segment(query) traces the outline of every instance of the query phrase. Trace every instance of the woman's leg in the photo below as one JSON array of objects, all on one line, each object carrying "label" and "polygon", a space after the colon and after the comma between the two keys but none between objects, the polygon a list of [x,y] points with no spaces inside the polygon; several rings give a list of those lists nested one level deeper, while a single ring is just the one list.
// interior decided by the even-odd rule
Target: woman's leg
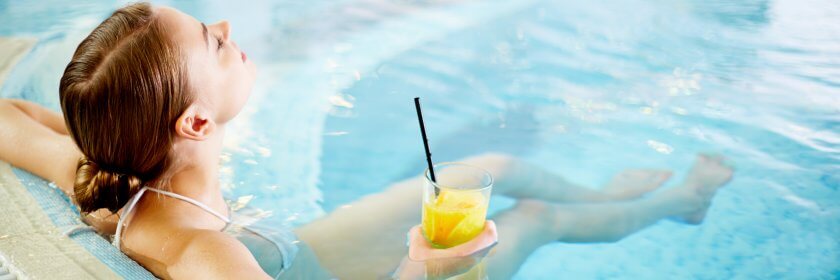
[{"label": "woman's leg", "polygon": [[[336,209],[327,216],[297,229],[298,236],[313,249],[324,266],[341,278],[356,279],[378,278],[389,274],[407,252],[406,235],[410,227],[419,223],[421,216],[421,193],[422,177],[417,177],[396,183],[383,192],[367,196],[348,206]],[[600,238],[607,230],[597,230],[578,232],[573,231],[587,229],[584,223],[600,221],[602,226],[615,226],[616,216],[634,212],[624,208],[639,208],[641,201],[631,201],[624,203],[605,203],[602,210],[597,206],[601,204],[565,205],[545,204],[552,214],[567,213],[568,219],[558,219],[559,225],[579,224],[575,226],[558,226],[565,230],[562,235],[555,231],[546,231],[542,227],[553,224],[539,215],[530,215],[526,218],[516,219],[539,205],[536,201],[530,201],[497,216],[503,221],[498,221],[500,241],[498,253],[504,259],[511,258],[513,263],[524,261],[524,257],[540,246],[552,241],[583,241],[587,238]],[[560,178],[543,171],[529,171],[523,166],[506,156],[488,155],[465,159],[469,163],[488,169],[497,178],[494,192],[516,197],[554,198],[563,201],[570,201],[568,197],[560,195],[565,193],[577,199],[572,201],[602,201],[611,196],[595,191],[586,193],[587,189],[569,184]],[[559,192],[539,192],[539,187],[555,187],[563,190]],[[538,238],[524,238],[544,233],[550,233]],[[520,169],[513,172],[505,172],[506,167]],[[539,179],[527,179],[529,173]],[[546,242],[544,237],[552,237]],[[612,219],[603,224],[606,218]],[[666,216],[657,216],[657,220]],[[511,250],[519,247],[520,251]],[[589,195],[581,195],[578,191]],[[585,211],[580,213],[572,211]]]},{"label": "woman's leg", "polygon": [[513,276],[531,253],[541,246],[555,241],[568,242],[615,242],[664,218],[674,218],[695,224],[701,222],[716,190],[728,182],[732,175],[732,169],[723,165],[720,158],[700,156],[685,182],[679,186],[662,191],[651,196],[631,201],[590,204],[570,204],[564,205],[535,200],[520,200],[516,206],[495,216],[500,240],[494,255],[488,259],[488,274],[501,279],[508,279]]},{"label": "woman's leg", "polygon": [[633,199],[641,196],[661,186],[673,173],[667,170],[641,169],[628,169],[616,175],[605,187],[598,189],[577,185],[560,176],[513,157],[502,154],[489,153],[463,159],[459,161],[486,169],[494,176],[495,182],[493,189],[493,194],[519,198],[539,199],[555,202],[566,202],[570,203],[585,202],[602,202]]},{"label": "woman's leg", "polygon": [[[298,234],[316,253],[324,265],[343,278],[375,278],[385,274],[395,267],[407,251],[405,245],[405,233],[414,225],[421,222],[421,188],[424,178],[414,177],[394,184],[383,192],[366,196],[353,203],[335,210],[325,217],[297,229]],[[464,159],[460,161],[486,169],[494,176],[495,182],[493,193],[519,198],[539,198],[570,202],[596,202],[635,197],[647,190],[658,187],[669,176],[671,172],[652,171],[624,172],[616,177],[607,189],[612,188],[634,190],[635,193],[624,191],[601,191],[575,185],[558,176],[508,156],[497,154],[485,154]],[[648,179],[653,175],[659,175],[658,179]],[[370,269],[375,265],[378,269]]]},{"label": "woman's leg", "polygon": [[312,248],[322,265],[340,279],[379,279],[390,274],[407,254],[406,240],[409,229],[421,221],[421,192],[422,178],[418,177],[399,182],[382,192],[366,196],[351,204],[334,210],[326,216],[296,229],[297,236]]}]

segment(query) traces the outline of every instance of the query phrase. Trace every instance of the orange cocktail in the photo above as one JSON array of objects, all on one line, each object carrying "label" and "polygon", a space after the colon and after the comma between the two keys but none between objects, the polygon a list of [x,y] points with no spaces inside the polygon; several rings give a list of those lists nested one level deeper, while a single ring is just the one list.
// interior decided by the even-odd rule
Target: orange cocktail
[{"label": "orange cocktail", "polygon": [[433,246],[439,248],[447,248],[467,242],[481,233],[484,229],[485,220],[492,186],[492,177],[483,169],[459,163],[443,163],[435,166],[437,181],[433,182],[427,173],[424,189],[422,227],[424,235]]}]

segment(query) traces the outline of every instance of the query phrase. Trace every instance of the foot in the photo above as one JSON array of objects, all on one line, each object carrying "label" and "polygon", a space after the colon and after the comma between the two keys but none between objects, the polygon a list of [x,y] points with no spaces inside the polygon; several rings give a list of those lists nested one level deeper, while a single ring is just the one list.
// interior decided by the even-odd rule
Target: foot
[{"label": "foot", "polygon": [[617,200],[625,200],[637,198],[658,188],[671,177],[672,172],[667,170],[641,169],[629,169],[623,171],[615,176],[602,190]]},{"label": "foot", "polygon": [[681,221],[690,224],[699,224],[703,222],[712,199],[718,189],[730,181],[733,175],[733,169],[724,163],[725,158],[719,155],[709,154],[699,154],[683,185],[674,189],[683,197],[686,208],[685,214],[679,215],[676,218]]}]

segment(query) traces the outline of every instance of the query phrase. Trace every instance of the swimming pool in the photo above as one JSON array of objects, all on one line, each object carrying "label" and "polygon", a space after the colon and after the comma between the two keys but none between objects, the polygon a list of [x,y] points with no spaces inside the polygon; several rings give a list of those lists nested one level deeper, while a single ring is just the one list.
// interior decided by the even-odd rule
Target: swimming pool
[{"label": "swimming pool", "polygon": [[[730,157],[738,168],[734,181],[718,193],[705,224],[695,228],[665,221],[614,244],[551,244],[534,253],[516,276],[521,279],[615,279],[701,278],[705,279],[760,278],[826,279],[840,277],[840,72],[840,5],[831,1],[635,1],[410,1],[345,0],[308,3],[297,1],[251,1],[247,7],[225,2],[162,1],[208,22],[229,18],[239,45],[259,64],[260,72],[252,101],[230,130],[222,168],[229,198],[260,208],[297,226],[423,170],[423,154],[411,98],[420,95],[435,161],[445,161],[487,151],[499,151],[517,155],[578,182],[596,186],[606,183],[611,175],[624,168],[649,167],[674,169],[679,182],[697,152],[718,151]],[[58,80],[78,41],[120,3],[103,1],[80,4],[0,1],[0,36],[29,36],[40,41],[7,78],[0,96],[30,99],[57,110]],[[511,200],[497,199],[493,208],[505,208]]]}]

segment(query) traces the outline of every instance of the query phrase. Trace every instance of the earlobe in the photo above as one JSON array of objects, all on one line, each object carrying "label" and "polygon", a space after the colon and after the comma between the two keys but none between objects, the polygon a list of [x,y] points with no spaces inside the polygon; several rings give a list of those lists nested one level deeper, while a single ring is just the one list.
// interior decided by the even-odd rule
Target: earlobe
[{"label": "earlobe", "polygon": [[215,124],[206,114],[202,113],[197,106],[191,105],[177,120],[175,129],[178,136],[197,141],[202,141],[208,137],[212,133],[215,128]]}]

